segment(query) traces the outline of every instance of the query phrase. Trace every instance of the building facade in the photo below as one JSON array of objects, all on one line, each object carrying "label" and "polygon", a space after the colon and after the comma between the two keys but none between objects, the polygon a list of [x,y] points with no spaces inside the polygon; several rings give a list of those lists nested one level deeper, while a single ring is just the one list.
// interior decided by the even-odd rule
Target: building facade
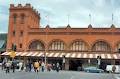
[{"label": "building facade", "polygon": [[19,6],[14,6],[14,4],[11,4],[9,10],[9,26],[7,40],[7,47],[6,51],[12,50],[11,49],[13,44],[16,45],[18,54],[20,52],[21,52],[20,56],[32,57],[30,56],[37,57],[46,56],[47,60],[47,62],[54,62],[58,61],[62,64],[63,56],[65,56],[65,68],[68,69],[74,69],[87,63],[90,64],[90,63],[93,64],[97,63],[97,57],[100,56],[101,56],[101,64],[120,64],[120,28],[116,28],[114,24],[112,24],[110,28],[93,28],[91,24],[87,26],[89,27],[87,28],[70,28],[72,27],[68,24],[65,28],[50,28],[50,26],[48,24],[45,28],[41,28],[40,22],[41,18],[39,12],[32,8],[33,7],[29,4],[25,4],[27,5],[23,6],[20,4],[17,5]]}]

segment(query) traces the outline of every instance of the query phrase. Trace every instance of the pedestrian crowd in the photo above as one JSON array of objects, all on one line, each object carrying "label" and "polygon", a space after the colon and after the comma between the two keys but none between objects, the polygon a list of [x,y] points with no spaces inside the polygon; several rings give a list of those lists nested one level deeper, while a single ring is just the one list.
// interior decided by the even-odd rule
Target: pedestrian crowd
[{"label": "pedestrian crowd", "polygon": [[45,66],[45,63],[42,61],[37,61],[39,60],[34,61],[28,60],[24,62],[25,61],[21,60],[18,61],[14,59],[11,61],[7,59],[4,59],[2,63],[2,67],[1,67],[3,71],[4,69],[6,73],[10,73],[11,70],[14,74],[16,69],[20,72],[23,71],[29,72],[33,71],[37,73],[41,71],[42,72],[47,71],[51,72],[49,71],[55,71],[55,69],[58,73],[60,69],[60,65],[57,61],[57,63],[50,64],[48,63],[47,62]]}]

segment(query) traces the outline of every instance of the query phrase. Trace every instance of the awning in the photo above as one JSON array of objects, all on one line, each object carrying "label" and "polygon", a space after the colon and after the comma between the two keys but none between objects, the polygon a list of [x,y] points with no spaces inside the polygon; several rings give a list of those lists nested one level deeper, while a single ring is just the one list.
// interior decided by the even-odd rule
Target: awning
[{"label": "awning", "polygon": [[[89,58],[89,59],[93,58],[97,58],[97,56],[101,56],[102,59],[120,59],[120,53],[103,53],[105,54],[101,53],[96,54],[98,53],[82,53],[74,52],[76,53],[72,52],[74,53],[68,53],[62,52],[64,53],[60,52],[56,53],[57,52],[50,52],[45,54],[47,55],[45,56],[50,57],[62,57],[64,54],[66,58]],[[36,56],[37,57],[44,56],[44,52],[15,52],[16,54],[16,56],[34,56],[32,57]],[[5,52],[0,55],[9,55],[9,52]]]}]

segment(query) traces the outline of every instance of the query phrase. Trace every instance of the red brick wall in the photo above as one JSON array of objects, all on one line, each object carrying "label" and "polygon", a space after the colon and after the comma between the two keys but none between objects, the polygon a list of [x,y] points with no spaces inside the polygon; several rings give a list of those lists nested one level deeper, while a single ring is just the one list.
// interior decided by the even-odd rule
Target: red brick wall
[{"label": "red brick wall", "polygon": [[[47,49],[49,45],[53,40],[58,39],[59,39],[65,42],[66,46],[66,50],[69,50],[69,47],[70,45],[74,40],[81,39],[87,43],[90,50],[94,43],[97,41],[101,40],[106,42],[110,44],[111,47],[113,52],[115,51],[116,45],[120,40],[120,29],[118,28],[111,27],[111,28],[80,28],[74,29],[76,28],[71,28],[66,26],[66,28],[48,28],[50,27],[43,28],[39,28],[40,24],[39,25],[40,19],[40,17],[37,12],[34,11],[29,4],[25,6],[20,6],[20,5],[16,7],[13,5],[10,6],[10,11],[9,24],[8,35],[7,46],[7,50],[12,48],[11,47],[12,43],[16,43],[17,47],[17,51],[27,51],[28,49],[29,44],[34,40],[39,40],[46,44]],[[21,14],[24,13],[26,17],[25,18],[25,22],[24,24],[20,24],[20,14]],[[12,16],[15,12],[18,16],[17,20],[17,24],[15,25],[14,25]],[[20,35],[20,30],[24,30],[22,31],[24,32],[22,38]],[[13,31],[14,30],[16,31],[16,35],[14,36],[12,35]],[[21,49],[19,46],[20,42],[23,45]]]}]

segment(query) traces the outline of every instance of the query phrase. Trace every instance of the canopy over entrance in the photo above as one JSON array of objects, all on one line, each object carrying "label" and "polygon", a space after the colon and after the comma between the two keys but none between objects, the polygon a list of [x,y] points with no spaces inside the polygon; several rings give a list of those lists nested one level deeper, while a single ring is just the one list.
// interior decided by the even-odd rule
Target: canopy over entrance
[{"label": "canopy over entrance", "polygon": [[[120,53],[86,53],[88,52],[84,53],[86,52],[81,53],[80,51],[80,53],[78,52],[67,53],[63,52],[50,52],[46,53],[46,56],[49,57],[63,57],[64,54],[66,58],[87,58],[92,59],[93,58],[97,58],[97,56],[101,56],[102,59],[120,59]],[[40,57],[40,56],[44,57],[45,53],[43,52],[15,52],[16,54],[16,56],[34,56],[32,57],[36,56],[34,57]],[[0,55],[2,55],[7,56],[5,55],[10,55],[10,53],[9,52],[5,52]]]}]

